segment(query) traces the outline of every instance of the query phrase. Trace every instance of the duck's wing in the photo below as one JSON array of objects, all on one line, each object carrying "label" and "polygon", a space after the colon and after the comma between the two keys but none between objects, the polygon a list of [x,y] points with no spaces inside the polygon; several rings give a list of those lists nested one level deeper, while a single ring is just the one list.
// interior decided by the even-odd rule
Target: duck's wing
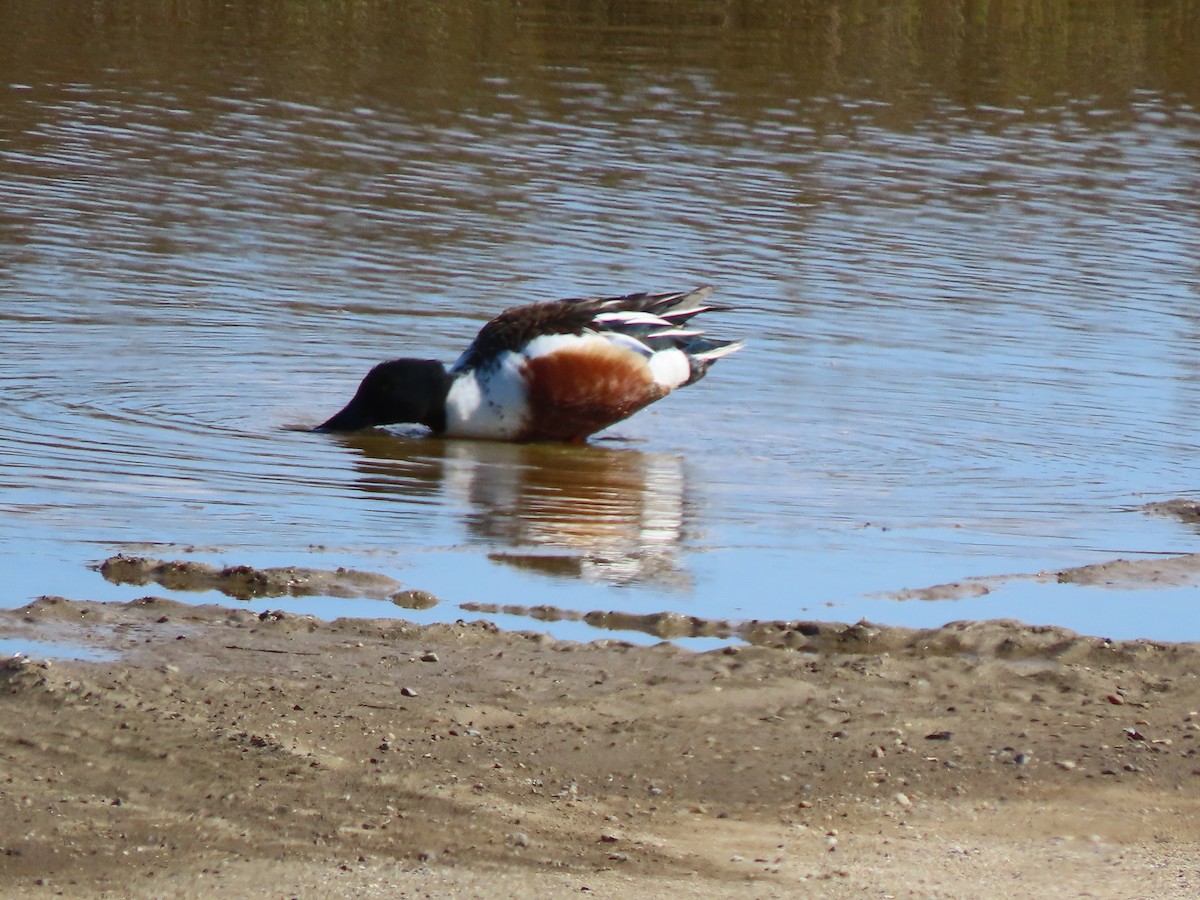
[{"label": "duck's wing", "polygon": [[667,293],[641,293],[601,300],[613,314],[628,313],[645,313],[678,324],[683,324],[692,317],[706,311],[725,309],[706,303],[713,290],[713,286],[705,285],[692,290]]},{"label": "duck's wing", "polygon": [[658,384],[668,390],[698,381],[716,360],[742,349],[743,341],[710,339],[688,322],[701,313],[728,308],[709,304],[708,299],[714,289],[709,285],[688,291],[658,294],[639,294],[607,299],[604,308],[593,317],[592,327],[614,342],[628,346],[644,354]]},{"label": "duck's wing", "polygon": [[530,304],[506,310],[487,323],[452,368],[455,372],[471,368],[483,368],[507,352],[520,352],[538,337],[554,334],[583,334],[597,312],[596,300],[561,300]]},{"label": "duck's wing", "polygon": [[506,352],[521,352],[537,338],[550,335],[580,335],[586,332],[603,333],[615,340],[647,354],[699,335],[699,331],[684,327],[692,317],[706,311],[720,309],[705,302],[712,291],[712,286],[704,286],[694,290],[668,293],[640,293],[608,298],[576,298],[536,303],[508,309],[484,326],[470,346],[455,364],[452,371],[484,367]]}]

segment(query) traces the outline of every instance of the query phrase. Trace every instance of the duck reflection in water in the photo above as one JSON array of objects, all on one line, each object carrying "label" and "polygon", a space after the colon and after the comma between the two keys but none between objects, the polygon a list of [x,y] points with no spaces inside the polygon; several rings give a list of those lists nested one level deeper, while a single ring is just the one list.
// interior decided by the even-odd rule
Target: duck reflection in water
[{"label": "duck reflection in water", "polygon": [[527,444],[412,438],[385,432],[360,432],[338,436],[345,445],[357,452],[358,489],[416,506],[436,505],[461,517],[471,542],[488,547],[489,558],[508,565],[556,577],[573,577],[624,585],[651,583],[685,590],[692,582],[678,560],[687,520],[684,461],[680,456],[593,445]]}]

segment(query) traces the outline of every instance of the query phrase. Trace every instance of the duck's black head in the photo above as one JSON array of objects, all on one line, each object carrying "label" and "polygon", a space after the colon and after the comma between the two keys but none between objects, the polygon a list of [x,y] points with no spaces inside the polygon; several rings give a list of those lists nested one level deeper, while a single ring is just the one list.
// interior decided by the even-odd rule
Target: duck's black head
[{"label": "duck's black head", "polygon": [[419,423],[439,433],[445,429],[445,402],[449,381],[445,368],[438,360],[399,359],[381,363],[373,368],[362,381],[354,397],[346,407],[315,430],[320,431],[351,431],[386,424]]}]

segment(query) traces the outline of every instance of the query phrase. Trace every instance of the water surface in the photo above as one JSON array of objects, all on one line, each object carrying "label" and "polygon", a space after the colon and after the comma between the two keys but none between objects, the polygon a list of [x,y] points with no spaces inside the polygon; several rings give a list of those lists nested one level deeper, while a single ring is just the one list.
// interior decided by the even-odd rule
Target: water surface
[{"label": "water surface", "polygon": [[40,660],[51,659],[64,659],[94,661],[108,661],[116,658],[118,654],[112,651],[69,642],[30,640],[22,638],[0,639],[0,661],[13,657],[21,657]]},{"label": "water surface", "polygon": [[[351,566],[385,573],[444,599],[429,611],[324,597],[263,602],[307,612],[454,620],[469,601],[742,618],[823,618],[931,626],[957,618],[1007,616],[1110,635],[1200,639],[1194,588],[1112,590],[1015,580],[983,597],[937,603],[893,600],[891,592],[973,577],[1197,550],[1195,530],[1138,511],[1147,502],[1197,494],[1193,438],[1200,407],[1200,111],[1200,18],[1194,5],[1098,4],[801,4],[365,3],[74,7],[17,1],[0,18],[0,561],[5,606],[48,593],[127,601],[147,589],[106,584],[86,565],[118,551],[251,565]],[[305,433],[342,405],[374,361],[404,354],[454,359],[488,316],[524,300],[694,286],[711,281],[732,310],[708,317],[712,333],[750,341],[702,382],[615,427],[586,449],[427,441],[406,432],[343,437]],[[501,616],[503,625],[552,627]]]}]

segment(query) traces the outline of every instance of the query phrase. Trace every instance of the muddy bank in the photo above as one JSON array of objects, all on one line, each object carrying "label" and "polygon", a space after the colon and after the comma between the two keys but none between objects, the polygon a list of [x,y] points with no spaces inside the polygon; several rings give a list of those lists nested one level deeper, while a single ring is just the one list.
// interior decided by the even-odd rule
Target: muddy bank
[{"label": "muddy bank", "polygon": [[246,565],[219,567],[192,560],[166,560],[119,554],[106,559],[94,568],[112,584],[156,585],[173,590],[195,592],[213,590],[238,600],[292,596],[314,596],[385,599],[405,608],[418,609],[437,605],[437,598],[425,591],[404,589],[400,583],[386,575],[345,568],[330,570],[301,567],[256,568]]},{"label": "muddy bank", "polygon": [[146,598],[126,605],[48,599],[0,616],[0,633],[110,647],[121,656],[102,662],[9,661],[0,666],[0,746],[5,758],[0,804],[7,825],[0,843],[0,888],[6,896],[106,896],[395,895],[403,891],[470,896],[749,896],[978,895],[1019,889],[1037,896],[1194,896],[1200,887],[1199,647],[1138,641],[1110,642],[1011,623],[964,623],[925,633],[877,629],[874,637],[810,652],[747,646],[694,655],[670,645],[636,647],[612,640],[580,645],[473,623],[419,627],[393,620],[319,620]]},{"label": "muddy bank", "polygon": [[[636,632],[664,639],[693,638],[729,639],[757,646],[813,652],[885,652],[913,645],[924,647],[924,652],[963,652],[964,646],[946,637],[951,629],[961,635],[971,632],[968,643],[995,631],[994,626],[960,622],[932,631],[880,627],[865,623],[847,624],[810,620],[739,620],[698,617],[670,611],[636,614],[613,610],[576,611],[555,606],[467,602],[456,606],[465,613],[522,617],[535,622],[580,621],[602,632]],[[292,567],[260,569],[245,565],[219,567],[192,560],[169,560],[120,554],[104,560],[95,569],[113,584],[156,585],[172,590],[193,592],[216,591],[238,600],[293,596],[361,597],[384,600],[406,609],[429,609],[443,602],[429,592],[404,588],[400,583],[383,574],[343,568],[332,570]],[[893,600],[947,601],[985,595],[1011,581],[1035,581],[1112,588],[1180,587],[1200,583],[1200,557],[1200,553],[1134,559],[1118,559],[1053,571],[976,577],[920,588],[907,588],[880,595]],[[1063,640],[1072,633],[1048,626],[1039,630],[1049,645]],[[1181,516],[1193,508],[1187,501],[1163,504],[1168,515]]]}]

